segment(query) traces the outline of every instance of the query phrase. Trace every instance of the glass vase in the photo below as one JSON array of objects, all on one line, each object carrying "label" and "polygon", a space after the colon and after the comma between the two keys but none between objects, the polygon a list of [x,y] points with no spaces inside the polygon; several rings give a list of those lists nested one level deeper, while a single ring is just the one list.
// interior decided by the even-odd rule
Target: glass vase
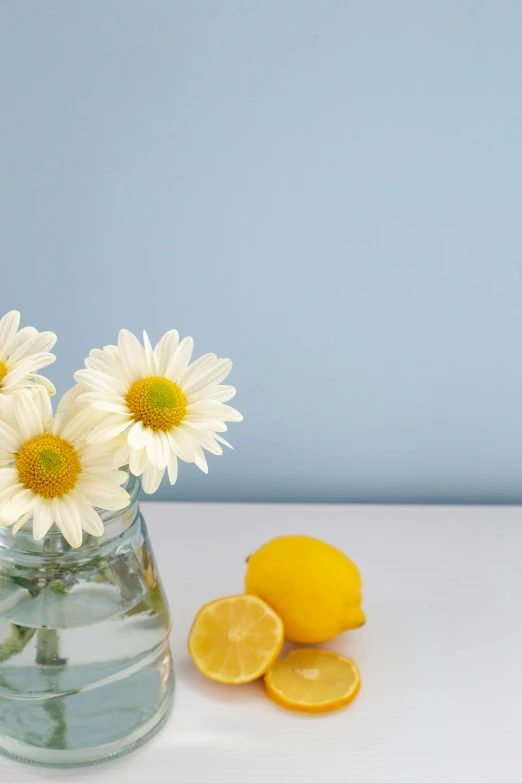
[{"label": "glass vase", "polygon": [[140,481],[131,476],[127,486],[132,502],[124,511],[102,513],[106,530],[100,539],[86,534],[81,548],[72,549],[56,528],[41,541],[33,541],[31,530],[21,530],[14,538],[10,528],[0,528],[0,753],[17,760],[43,766],[72,767],[93,764],[124,754],[146,742],[159,729],[169,715],[173,693],[173,672],[169,645],[170,619],[138,501]]}]

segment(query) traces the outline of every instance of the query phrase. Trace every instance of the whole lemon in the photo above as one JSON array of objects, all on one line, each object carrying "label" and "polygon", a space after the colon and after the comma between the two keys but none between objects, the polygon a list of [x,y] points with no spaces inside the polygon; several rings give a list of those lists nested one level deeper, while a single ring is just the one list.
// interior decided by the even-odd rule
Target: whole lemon
[{"label": "whole lemon", "polygon": [[248,560],[245,582],[245,592],[263,598],[283,619],[286,639],[293,642],[309,644],[326,642],[345,631],[359,627],[366,621],[361,607],[362,593],[362,580],[357,566],[340,550],[316,538],[296,534],[274,538],[256,551]]}]

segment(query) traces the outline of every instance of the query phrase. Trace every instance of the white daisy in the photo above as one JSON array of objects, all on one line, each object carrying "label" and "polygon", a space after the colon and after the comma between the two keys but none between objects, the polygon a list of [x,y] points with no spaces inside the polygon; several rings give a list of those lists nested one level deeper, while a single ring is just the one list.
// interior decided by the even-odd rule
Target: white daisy
[{"label": "white daisy", "polygon": [[19,311],[12,311],[0,318],[0,398],[11,395],[21,388],[33,386],[40,383],[50,395],[55,395],[55,389],[52,383],[42,376],[38,375],[38,370],[44,368],[55,361],[55,356],[49,352],[56,342],[56,335],[51,332],[38,332],[34,327],[25,327],[19,330],[20,315]]},{"label": "white daisy", "polygon": [[206,473],[208,468],[203,448],[214,454],[223,454],[220,443],[231,447],[218,433],[227,431],[226,421],[242,421],[241,413],[224,404],[235,395],[235,387],[220,385],[233,367],[230,359],[218,359],[215,354],[206,354],[190,364],[194,342],[189,336],[180,341],[177,330],[168,331],[153,349],[144,331],[144,347],[132,333],[123,329],[119,334],[118,345],[92,350],[85,362],[86,369],[77,372],[74,379],[87,390],[78,399],[79,404],[92,406],[104,414],[88,436],[88,442],[93,444],[115,440],[117,466],[128,464],[133,475],[143,475],[143,489],[149,494],[156,491],[166,470],[171,484],[176,482],[178,471],[178,458],[195,464]]},{"label": "white daisy", "polygon": [[110,510],[124,509],[130,502],[128,492],[120,486],[128,479],[128,473],[113,469],[113,450],[105,446],[87,445],[86,435],[93,425],[89,410],[77,411],[78,386],[66,393],[60,402],[54,419],[47,391],[39,387],[29,390],[22,390],[11,398],[9,406],[4,406],[0,415],[0,525],[14,525],[13,535],[32,517],[34,539],[41,540],[55,522],[72,547],[78,548],[82,541],[82,529],[95,536],[103,535],[103,522],[94,507]]}]

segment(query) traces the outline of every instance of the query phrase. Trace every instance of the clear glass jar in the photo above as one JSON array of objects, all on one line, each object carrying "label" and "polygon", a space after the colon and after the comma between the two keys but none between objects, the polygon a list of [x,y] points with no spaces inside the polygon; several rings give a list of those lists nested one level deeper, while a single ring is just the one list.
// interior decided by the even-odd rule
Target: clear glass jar
[{"label": "clear glass jar", "polygon": [[124,511],[103,513],[105,532],[101,539],[86,534],[81,548],[73,550],[56,528],[40,542],[34,541],[30,529],[13,536],[10,528],[0,528],[0,753],[20,761],[45,766],[71,767],[87,765],[117,757],[143,744],[159,729],[169,715],[173,693],[173,672],[169,645],[170,619],[138,501],[140,481],[131,476],[127,486],[132,502]]}]

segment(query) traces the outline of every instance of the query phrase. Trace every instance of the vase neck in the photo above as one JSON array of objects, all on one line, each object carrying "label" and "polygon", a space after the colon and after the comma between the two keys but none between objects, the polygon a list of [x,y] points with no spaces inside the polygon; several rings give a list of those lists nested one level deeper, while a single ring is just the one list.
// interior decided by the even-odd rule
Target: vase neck
[{"label": "vase neck", "polygon": [[28,520],[25,527],[13,536],[11,527],[0,527],[0,558],[19,555],[41,557],[49,559],[67,556],[68,558],[77,559],[91,558],[96,552],[117,540],[127,535],[139,516],[139,507],[138,498],[141,486],[141,479],[130,474],[125,486],[130,496],[130,504],[124,509],[116,512],[106,511],[98,511],[104,524],[104,532],[100,538],[84,533],[82,545],[77,549],[72,549],[55,525],[41,541],[34,540],[32,532],[32,521]]}]

